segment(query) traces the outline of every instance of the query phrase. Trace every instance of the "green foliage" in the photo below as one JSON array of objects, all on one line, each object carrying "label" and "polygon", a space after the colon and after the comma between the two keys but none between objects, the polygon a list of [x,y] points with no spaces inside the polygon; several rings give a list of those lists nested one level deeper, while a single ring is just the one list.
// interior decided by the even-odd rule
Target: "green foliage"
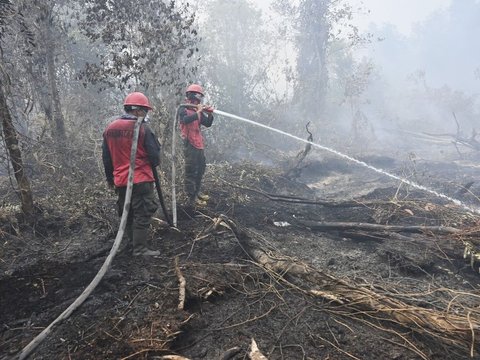
[{"label": "green foliage", "polygon": [[187,7],[183,8],[177,7],[174,1],[167,3],[155,0],[141,0],[133,2],[128,0],[113,1],[103,0],[91,0],[83,2],[83,13],[79,20],[80,30],[91,40],[93,46],[99,46],[103,51],[97,54],[97,61],[86,64],[85,70],[81,73],[80,78],[84,83],[102,83],[108,86],[114,86],[122,88],[149,87],[162,86],[183,87],[185,75],[195,69],[195,59],[193,55],[197,52],[196,43],[196,30],[192,27],[193,17],[187,13]]}]

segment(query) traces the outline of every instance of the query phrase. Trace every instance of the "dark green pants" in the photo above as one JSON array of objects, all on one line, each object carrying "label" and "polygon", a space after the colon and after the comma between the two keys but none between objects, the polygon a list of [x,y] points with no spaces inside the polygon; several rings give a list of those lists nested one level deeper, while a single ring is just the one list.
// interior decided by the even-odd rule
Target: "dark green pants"
[{"label": "dark green pants", "polygon": [[203,176],[205,171],[206,165],[206,161],[203,149],[198,149],[194,147],[187,141],[185,141],[184,146],[185,168],[185,191],[187,195],[190,199],[194,199],[200,191],[201,184]]},{"label": "dark green pants", "polygon": [[[154,183],[145,182],[147,183],[139,183],[133,185],[131,203],[127,220],[127,233],[128,233],[134,230],[139,230],[148,229],[150,225],[152,217],[158,207],[157,201],[154,194]],[[126,192],[126,187],[117,188],[118,199],[117,202],[119,216],[122,216]]]}]

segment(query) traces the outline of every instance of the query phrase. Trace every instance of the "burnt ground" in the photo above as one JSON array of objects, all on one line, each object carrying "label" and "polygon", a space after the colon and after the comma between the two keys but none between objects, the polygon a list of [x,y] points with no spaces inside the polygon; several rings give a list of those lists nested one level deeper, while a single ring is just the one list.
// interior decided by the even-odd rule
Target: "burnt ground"
[{"label": "burnt ground", "polygon": [[[478,358],[480,275],[462,258],[466,240],[476,245],[478,217],[447,201],[404,185],[374,172],[333,158],[325,158],[310,162],[297,180],[285,178],[279,170],[246,164],[210,164],[204,183],[211,197],[208,207],[191,214],[180,209],[178,232],[155,221],[151,230],[152,246],[163,253],[159,258],[132,258],[127,249],[116,256],[111,268],[93,294],[68,319],[57,326],[32,354],[31,359],[158,359],[165,355],[176,354],[192,359],[247,359],[251,340],[255,339],[261,351],[270,359],[459,359]],[[33,227],[18,223],[15,208],[3,206],[0,213],[0,234],[2,245],[0,252],[0,359],[12,358],[77,298],[99,270],[113,243],[119,222],[115,212],[115,194],[94,184],[62,196],[38,196],[39,220]],[[367,162],[459,199],[471,206],[479,205],[480,184],[475,183],[467,189],[461,187],[478,178],[478,170],[473,164],[420,163],[405,165],[388,158],[365,158]],[[388,225],[445,226],[463,230],[455,234],[436,233],[432,230],[417,232],[334,228],[322,230],[311,225],[319,222],[349,222]],[[280,272],[260,262],[252,248],[261,249],[271,260],[308,265],[315,279],[335,279],[316,282],[295,272],[294,265]],[[351,296],[358,288],[398,302],[405,308],[379,309],[374,300],[355,301]],[[437,319],[450,314],[461,317],[466,331],[434,326]],[[411,322],[397,314],[409,309],[417,313],[436,312],[431,323]],[[179,282],[175,265],[176,258],[186,282],[186,301],[183,309],[179,309]],[[339,284],[351,290],[349,295]]]}]

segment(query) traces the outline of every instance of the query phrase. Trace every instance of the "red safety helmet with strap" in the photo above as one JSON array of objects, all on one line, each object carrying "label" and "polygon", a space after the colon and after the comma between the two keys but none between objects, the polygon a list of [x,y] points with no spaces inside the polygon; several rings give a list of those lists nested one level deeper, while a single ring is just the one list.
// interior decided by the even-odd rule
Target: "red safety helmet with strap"
[{"label": "red safety helmet with strap", "polygon": [[152,111],[152,107],[151,107],[148,99],[143,93],[139,92],[134,92],[127,95],[124,101],[124,106],[138,106],[146,108]]},{"label": "red safety helmet with strap", "polygon": [[201,94],[203,97],[204,93],[203,89],[200,85],[196,84],[192,84],[188,86],[186,90],[186,93],[193,92]]}]

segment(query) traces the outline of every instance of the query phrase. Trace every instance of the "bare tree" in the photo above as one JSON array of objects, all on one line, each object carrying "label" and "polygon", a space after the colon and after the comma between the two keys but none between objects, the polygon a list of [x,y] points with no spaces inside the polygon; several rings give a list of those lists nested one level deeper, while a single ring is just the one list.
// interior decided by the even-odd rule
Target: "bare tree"
[{"label": "bare tree", "polygon": [[0,4],[0,35],[0,117],[2,125],[2,133],[10,160],[19,189],[23,213],[26,221],[32,221],[34,217],[34,211],[33,198],[30,183],[25,173],[23,164],[22,155],[17,137],[17,133],[14,126],[11,114],[8,107],[7,100],[8,91],[6,91],[8,82],[8,78],[5,74],[4,70],[3,60],[2,37],[12,18],[15,19],[14,15],[18,15],[14,11],[11,1],[2,1]]},{"label": "bare tree", "polygon": [[7,103],[4,82],[0,75],[0,117],[2,121],[2,131],[6,146],[14,173],[15,178],[18,184],[21,201],[22,209],[26,220],[29,222],[34,219],[34,211],[33,198],[30,183],[25,173],[22,157],[22,155],[17,137],[17,133],[13,124],[12,118]]},{"label": "bare tree", "polygon": [[38,4],[40,10],[39,21],[43,29],[42,33],[43,33],[45,48],[45,54],[47,69],[47,76],[49,93],[49,97],[53,105],[53,116],[52,129],[54,129],[55,137],[60,143],[64,142],[66,134],[65,129],[65,121],[63,116],[59,93],[57,82],[55,59],[56,55],[55,53],[56,49],[54,31],[55,26],[54,21],[54,12],[53,14],[54,1],[45,1]]},{"label": "bare tree", "polygon": [[33,2],[21,0],[10,6],[11,14],[10,28],[4,36],[5,58],[9,66],[12,79],[27,81],[23,84],[18,82],[14,84],[17,89],[30,89],[31,94],[35,96],[35,102],[39,105],[39,109],[45,116],[53,139],[63,148],[66,136],[65,121],[62,111],[58,77],[60,73],[57,63],[58,53],[57,44],[66,37],[58,23],[56,16],[57,1],[42,0]]},{"label": "bare tree", "polygon": [[296,94],[298,99],[298,103],[305,107],[310,107],[313,102],[320,111],[324,110],[325,104],[326,91],[328,80],[328,74],[326,61],[328,42],[331,24],[327,16],[330,4],[330,0],[304,0],[300,2],[298,13],[299,19],[298,28],[297,43],[298,49],[297,68],[299,79]]}]

